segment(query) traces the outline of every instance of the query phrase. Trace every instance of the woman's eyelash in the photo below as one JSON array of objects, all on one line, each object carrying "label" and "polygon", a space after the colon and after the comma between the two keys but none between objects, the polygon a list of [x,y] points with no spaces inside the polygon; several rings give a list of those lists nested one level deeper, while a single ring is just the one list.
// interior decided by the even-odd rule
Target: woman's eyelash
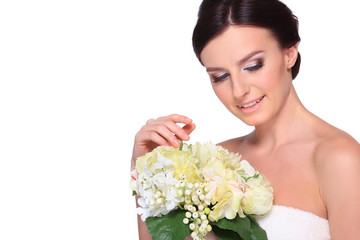
[{"label": "woman's eyelash", "polygon": [[254,71],[255,71],[259,69],[264,66],[263,62],[260,60],[258,60],[256,64],[252,66],[246,68],[243,70],[251,71],[249,72]]},{"label": "woman's eyelash", "polygon": [[212,76],[213,82],[215,83],[223,80],[230,76],[230,74],[229,73],[225,73],[219,76]]},{"label": "woman's eyelash", "polygon": [[[264,65],[262,61],[263,60],[258,60],[256,64],[252,66],[244,68],[244,70],[252,72],[257,70],[263,67]],[[213,82],[214,83],[220,82],[221,81],[229,77],[230,75],[229,73],[225,73],[219,76],[214,76],[214,75],[212,76]]]}]

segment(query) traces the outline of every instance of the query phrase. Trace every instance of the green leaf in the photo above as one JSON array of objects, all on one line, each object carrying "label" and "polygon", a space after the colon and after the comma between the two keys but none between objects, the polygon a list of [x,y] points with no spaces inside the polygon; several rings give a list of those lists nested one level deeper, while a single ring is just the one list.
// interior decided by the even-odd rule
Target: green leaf
[{"label": "green leaf", "polygon": [[138,195],[136,194],[138,193],[134,190],[132,194],[132,196]]},{"label": "green leaf", "polygon": [[[240,218],[238,215],[233,219],[231,220],[224,218],[216,222],[211,222],[212,225],[221,228],[221,229],[230,230],[238,234],[240,238],[240,239],[247,240],[251,240],[251,233],[252,233],[250,225],[250,220],[248,217],[244,218]],[[214,233],[218,236],[215,232]]]},{"label": "green leaf", "polygon": [[243,240],[237,233],[231,230],[222,229],[214,225],[212,226],[212,230],[216,236],[222,240]]},{"label": "green leaf", "polygon": [[257,172],[256,174],[253,175],[255,176],[250,177],[252,176],[248,177],[241,176],[244,180],[246,183],[249,179],[254,178],[255,178],[255,179],[259,177],[260,176]]},{"label": "green leaf", "polygon": [[252,233],[251,240],[265,240],[269,239],[267,237],[266,231],[262,229],[255,219],[251,216],[249,215],[246,217],[249,217],[251,224],[251,229]]},{"label": "green leaf", "polygon": [[248,177],[240,176],[244,179],[245,183],[251,178],[253,177]]},{"label": "green leaf", "polygon": [[241,218],[237,215],[235,219],[231,220],[224,218],[216,222],[211,222],[212,227],[213,225],[213,230],[216,236],[223,240],[266,240],[268,239],[265,230],[263,230],[257,222],[252,216],[248,215],[244,218]]},{"label": "green leaf", "polygon": [[182,151],[183,145],[184,144],[182,140],[180,143],[180,145],[179,150]]},{"label": "green leaf", "polygon": [[183,223],[183,219],[185,218],[185,210],[177,209],[161,217],[150,217],[146,219],[146,223],[150,236],[155,240],[183,240],[191,234],[189,226]]}]

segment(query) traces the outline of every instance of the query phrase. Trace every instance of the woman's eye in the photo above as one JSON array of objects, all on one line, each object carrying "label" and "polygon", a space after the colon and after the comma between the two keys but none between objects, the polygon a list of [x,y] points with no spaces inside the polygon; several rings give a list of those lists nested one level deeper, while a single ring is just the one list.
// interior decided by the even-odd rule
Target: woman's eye
[{"label": "woman's eye", "polygon": [[253,71],[255,71],[259,69],[264,65],[262,61],[259,60],[255,65],[248,67],[244,68],[244,70],[252,72]]},{"label": "woman's eye", "polygon": [[214,76],[214,75],[212,76],[213,82],[214,83],[221,81],[229,77],[230,75],[229,73],[225,73],[219,76]]}]

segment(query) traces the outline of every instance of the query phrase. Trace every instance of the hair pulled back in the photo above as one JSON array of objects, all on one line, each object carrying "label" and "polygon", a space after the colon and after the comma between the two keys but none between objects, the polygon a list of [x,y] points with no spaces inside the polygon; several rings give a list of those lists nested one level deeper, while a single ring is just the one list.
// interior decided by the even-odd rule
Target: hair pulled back
[{"label": "hair pulled back", "polygon": [[[247,25],[261,27],[270,30],[275,37],[282,48],[289,48],[300,42],[300,37],[298,33],[298,22],[297,18],[287,6],[278,0],[204,0],[200,6],[198,14],[198,20],[193,32],[193,47],[196,55],[200,62],[203,64],[200,58],[201,53],[206,44],[212,39],[223,32],[228,27],[232,25]],[[295,79],[299,71],[301,58],[299,53],[295,64],[292,68],[292,79]]]}]

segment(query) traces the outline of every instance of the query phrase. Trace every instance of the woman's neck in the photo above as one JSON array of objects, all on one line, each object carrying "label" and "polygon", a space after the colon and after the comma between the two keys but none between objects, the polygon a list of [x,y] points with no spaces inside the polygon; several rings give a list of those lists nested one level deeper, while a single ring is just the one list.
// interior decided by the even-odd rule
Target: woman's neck
[{"label": "woman's neck", "polygon": [[314,117],[302,104],[293,86],[292,86],[287,100],[286,102],[279,111],[273,118],[273,119],[261,125],[256,126],[254,131],[251,135],[251,142],[257,145],[261,145],[263,149],[268,149],[266,150],[271,151],[284,144],[292,142],[301,138],[305,138],[312,134],[310,126],[312,121]]}]

